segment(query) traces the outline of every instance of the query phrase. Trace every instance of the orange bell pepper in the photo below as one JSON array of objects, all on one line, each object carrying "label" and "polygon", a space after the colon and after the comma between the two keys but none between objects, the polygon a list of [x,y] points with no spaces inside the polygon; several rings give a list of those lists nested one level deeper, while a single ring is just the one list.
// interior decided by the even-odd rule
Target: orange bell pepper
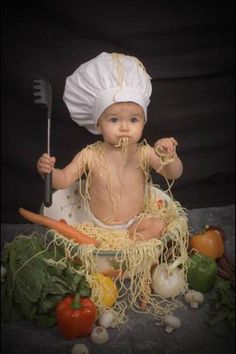
[{"label": "orange bell pepper", "polygon": [[225,250],[224,249],[224,235],[223,230],[218,227],[214,226],[206,226],[206,227],[202,232],[195,234],[190,237],[190,247],[193,249],[197,250],[199,253],[209,257],[213,259],[214,260],[223,256]]}]

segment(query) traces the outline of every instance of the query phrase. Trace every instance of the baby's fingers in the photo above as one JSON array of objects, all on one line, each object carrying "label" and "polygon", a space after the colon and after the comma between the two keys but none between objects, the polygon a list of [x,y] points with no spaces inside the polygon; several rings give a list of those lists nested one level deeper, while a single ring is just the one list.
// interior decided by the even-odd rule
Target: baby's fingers
[{"label": "baby's fingers", "polygon": [[45,152],[39,159],[37,164],[37,168],[40,174],[49,173],[51,172],[54,167],[56,159],[54,158],[56,157],[51,157],[47,154]]},{"label": "baby's fingers", "polygon": [[52,168],[55,164],[55,160],[56,161],[55,157],[51,157],[47,154],[44,154],[40,157],[39,162],[41,163],[50,165]]},{"label": "baby's fingers", "polygon": [[175,149],[178,144],[176,140],[175,139],[171,137],[168,141],[167,143],[167,147],[166,148],[169,155],[172,155],[174,153]]},{"label": "baby's fingers", "polygon": [[177,147],[178,143],[175,138],[171,137],[170,140],[175,147],[176,145]]},{"label": "baby's fingers", "polygon": [[168,138],[165,138],[161,139],[155,144],[154,148],[156,152],[159,156],[163,156],[165,155],[169,156],[173,156],[175,149],[175,148],[178,144],[176,140],[172,137]]}]

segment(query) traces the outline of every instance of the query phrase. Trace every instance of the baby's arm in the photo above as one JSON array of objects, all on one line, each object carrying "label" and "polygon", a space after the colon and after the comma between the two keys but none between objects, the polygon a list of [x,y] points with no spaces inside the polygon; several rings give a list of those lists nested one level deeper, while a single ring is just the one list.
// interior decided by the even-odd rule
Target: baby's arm
[{"label": "baby's arm", "polygon": [[73,183],[80,178],[85,171],[84,163],[83,159],[84,153],[84,149],[80,153],[76,154],[72,161],[63,169],[55,168],[55,164],[56,160],[55,157],[51,157],[46,153],[41,156],[37,162],[37,169],[39,174],[44,178],[44,174],[52,172],[52,184],[53,188],[58,189],[63,189],[67,187]]},{"label": "baby's arm", "polygon": [[[150,164],[153,169],[163,176],[169,179],[173,180],[178,178],[182,175],[183,171],[183,166],[181,161],[176,152],[177,141],[172,137],[170,138],[162,138],[156,142],[153,148],[150,147]],[[164,154],[170,162],[162,166],[161,161],[160,155]]]}]

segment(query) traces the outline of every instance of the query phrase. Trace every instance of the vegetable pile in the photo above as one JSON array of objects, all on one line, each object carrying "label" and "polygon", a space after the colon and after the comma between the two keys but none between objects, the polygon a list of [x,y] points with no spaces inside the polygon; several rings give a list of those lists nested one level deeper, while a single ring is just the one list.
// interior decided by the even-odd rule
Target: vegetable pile
[{"label": "vegetable pile", "polygon": [[187,274],[188,281],[190,289],[198,290],[202,292],[208,292],[213,288],[215,290],[210,304],[211,308],[209,315],[209,325],[216,325],[222,322],[226,323],[230,328],[235,329],[235,263],[230,258],[225,249],[225,242],[226,236],[222,228],[215,226],[208,226],[200,233],[198,233],[190,237],[190,252],[196,252],[190,255],[190,265]]},{"label": "vegetable pile", "polygon": [[[65,247],[53,243],[34,232],[31,236],[19,235],[4,246],[1,270],[2,289],[1,287],[2,317],[4,321],[11,321],[21,319],[27,319],[44,328],[58,326],[59,331],[64,338],[68,340],[90,335],[91,340],[95,343],[100,344],[106,343],[109,339],[108,327],[116,327],[113,308],[120,294],[116,282],[113,278],[117,279],[121,270],[114,269],[115,273],[106,274],[98,273],[91,273],[91,279],[96,289],[101,289],[96,295],[107,310],[99,314],[95,297],[91,300],[93,285],[89,286],[81,267],[81,263],[67,256]],[[227,322],[231,329],[235,327],[235,312],[234,287],[235,265],[226,253],[225,246],[225,235],[222,229],[215,226],[205,228],[203,232],[190,236],[189,263],[186,274],[180,257],[170,264],[158,262],[151,267],[151,283],[146,284],[147,290],[140,306],[142,311],[147,305],[150,293],[156,294],[164,299],[172,299],[181,294],[192,309],[197,309],[204,301],[204,294],[215,288],[215,292],[211,302],[211,311],[209,315],[209,324],[214,325],[222,321]],[[162,324],[166,332],[170,333],[181,327],[181,320],[172,315],[171,311],[163,317]],[[90,242],[86,235],[81,234],[76,238]],[[71,228],[66,228],[66,232],[71,236]],[[185,275],[187,276],[188,287],[186,286]],[[65,223],[58,221],[59,227]],[[94,325],[98,319],[98,326]]]},{"label": "vegetable pile", "polygon": [[[5,244],[2,261],[7,269],[7,273],[5,281],[2,285],[1,290],[2,314],[3,320],[8,321],[23,319],[28,319],[34,322],[41,327],[47,328],[55,326],[56,322],[56,317],[55,308],[57,303],[66,296],[72,294],[78,294],[83,297],[90,297],[90,289],[87,284],[84,276],[70,271],[70,261],[66,261],[67,268],[64,264],[54,263],[64,258],[65,255],[60,247],[54,248],[54,246],[46,248],[45,239],[35,233],[30,236],[18,236],[11,242]],[[74,269],[79,269],[80,266],[73,264]]]}]

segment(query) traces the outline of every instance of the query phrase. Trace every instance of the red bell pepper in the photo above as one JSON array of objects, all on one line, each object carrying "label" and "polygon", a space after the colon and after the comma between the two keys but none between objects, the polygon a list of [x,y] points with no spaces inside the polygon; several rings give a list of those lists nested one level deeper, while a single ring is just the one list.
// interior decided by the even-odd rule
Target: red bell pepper
[{"label": "red bell pepper", "polygon": [[61,333],[65,339],[76,339],[77,337],[89,335],[92,331],[93,325],[96,319],[96,307],[94,303],[88,298],[80,298],[80,295],[72,296],[70,295],[59,301],[56,307],[56,311],[57,325]]}]

